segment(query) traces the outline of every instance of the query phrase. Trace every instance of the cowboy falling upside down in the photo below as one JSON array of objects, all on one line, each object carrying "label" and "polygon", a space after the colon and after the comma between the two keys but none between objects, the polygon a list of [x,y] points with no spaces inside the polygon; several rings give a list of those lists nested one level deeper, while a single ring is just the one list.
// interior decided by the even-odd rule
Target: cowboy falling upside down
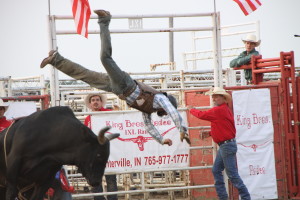
[{"label": "cowboy falling upside down", "polygon": [[84,81],[91,86],[108,92],[112,92],[117,95],[120,99],[125,100],[127,104],[131,107],[141,111],[145,125],[146,130],[158,143],[163,144],[172,145],[172,139],[164,138],[158,131],[152,123],[151,116],[152,113],[157,112],[157,115],[161,117],[167,115],[171,117],[175,125],[178,129],[180,133],[180,137],[181,141],[185,140],[190,145],[190,140],[187,131],[187,129],[183,124],[182,118],[177,110],[177,103],[174,96],[158,91],[151,87],[141,82],[136,81],[131,78],[129,74],[121,70],[112,58],[112,50],[110,33],[109,28],[111,17],[110,13],[108,11],[100,10],[96,10],[95,12],[98,16],[98,23],[100,27],[101,50],[100,55],[101,61],[108,74],[89,70],[80,65],[69,60],[60,55],[57,51],[51,50],[48,57],[43,60],[40,66],[42,68],[49,64],[53,65],[54,67],[75,79]]}]

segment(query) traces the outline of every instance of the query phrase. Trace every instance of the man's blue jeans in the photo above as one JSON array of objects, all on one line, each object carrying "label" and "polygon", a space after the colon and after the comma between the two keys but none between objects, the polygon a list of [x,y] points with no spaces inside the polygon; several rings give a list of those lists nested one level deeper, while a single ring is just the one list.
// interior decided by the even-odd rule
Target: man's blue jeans
[{"label": "man's blue jeans", "polygon": [[129,74],[121,70],[112,57],[112,48],[109,27],[111,16],[106,16],[104,17],[98,17],[98,23],[100,27],[101,50],[100,54],[100,58],[103,65],[109,77],[112,90],[113,94],[119,95],[123,94],[135,88],[136,84],[134,80],[129,76]]},{"label": "man's blue jeans", "polygon": [[[105,175],[105,177],[107,185],[107,192],[113,192],[118,191],[116,175],[112,174],[114,175]],[[100,186],[94,187],[92,187],[92,192],[95,193],[101,193],[103,192],[103,188],[101,184]],[[118,200],[118,196],[116,194],[114,195],[108,195],[107,198],[107,200]],[[93,200],[106,200],[106,198],[103,196],[98,196],[93,198],[95,199]]]},{"label": "man's blue jeans", "polygon": [[251,198],[247,188],[240,177],[237,170],[236,161],[237,146],[235,141],[234,141],[220,145],[213,167],[212,172],[214,176],[215,183],[215,187],[219,198],[221,200],[226,200],[228,199],[228,195],[226,191],[223,174],[222,173],[225,169],[228,176],[228,177],[233,185],[237,188],[240,196],[242,200],[250,200]]}]

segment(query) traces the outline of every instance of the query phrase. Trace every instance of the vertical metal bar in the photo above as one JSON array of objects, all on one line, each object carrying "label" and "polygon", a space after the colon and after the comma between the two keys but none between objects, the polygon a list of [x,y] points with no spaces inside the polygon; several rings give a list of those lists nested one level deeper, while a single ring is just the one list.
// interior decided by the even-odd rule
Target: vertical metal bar
[{"label": "vertical metal bar", "polygon": [[[141,184],[142,190],[143,190],[147,189],[145,187],[145,172],[141,172]],[[144,193],[144,199],[148,199],[149,195],[146,193]]]},{"label": "vertical metal bar", "polygon": [[[256,35],[259,40],[260,38],[260,21],[256,21],[256,25],[255,23],[256,27]],[[258,50],[260,53],[261,47],[261,46],[258,46]]]},{"label": "vertical metal bar", "polygon": [[295,183],[297,187],[297,193],[298,197],[300,196],[299,191],[300,193],[300,174],[299,176],[300,168],[300,146],[299,135],[299,131],[298,122],[299,124],[298,104],[297,85],[295,75],[294,57],[294,53],[295,52],[291,51],[289,56],[290,56],[290,65],[291,70],[290,75],[291,73],[292,94],[293,103],[292,110],[293,108],[292,114],[293,112],[294,126],[293,124],[294,128],[293,131],[294,131],[295,149],[295,163],[296,167],[295,173],[296,183]]},{"label": "vertical metal bar", "polygon": [[[182,70],[180,70],[180,85],[181,89],[185,88],[184,81],[184,77],[185,79],[184,75],[184,71]],[[181,105],[186,106],[186,102],[184,96],[184,90],[181,90],[180,93]]]},{"label": "vertical metal bar", "polygon": [[193,70],[196,70],[197,68],[196,62],[197,64],[196,57],[196,50],[197,52],[196,47],[196,42],[195,35],[195,31],[193,31],[192,34],[192,39],[193,43],[192,41],[193,49],[193,55],[192,53],[193,57],[192,55],[193,61],[192,60],[193,66]]},{"label": "vertical metal bar", "polygon": [[223,79],[222,73],[222,69],[221,50],[221,37],[220,30],[221,32],[220,23],[220,13],[218,12],[219,13],[214,13],[213,18],[213,45],[214,49],[213,47],[214,56],[213,54],[214,60],[214,86],[217,87],[223,87],[223,83],[222,79]]},{"label": "vertical metal bar", "polygon": [[12,81],[11,76],[9,76],[7,90],[7,94],[9,97],[12,96],[12,83],[13,79]]},{"label": "vertical metal bar", "polygon": [[187,70],[188,70],[188,64],[187,57],[186,53],[183,53],[184,69]]},{"label": "vertical metal bar", "polygon": [[286,77],[286,73],[284,73],[284,64],[282,58],[282,56],[280,56],[280,66],[282,70],[281,73],[281,78],[283,94],[283,102],[284,120],[285,140],[286,155],[287,171],[287,183],[288,191],[291,191],[293,186],[292,182],[293,178],[292,176],[293,170],[293,166],[291,165],[292,161],[291,157],[292,157],[291,153],[290,134],[290,127],[289,123],[290,117],[290,106],[289,91],[290,93],[288,81]]},{"label": "vertical metal bar", "polygon": [[2,97],[7,96],[6,93],[4,85],[4,81],[0,81],[0,96]]},{"label": "vertical metal bar", "polygon": [[[60,105],[59,92],[58,70],[56,68],[52,67],[50,68],[51,72],[50,83],[51,101],[51,106],[58,106]],[[49,35],[50,42],[50,49],[57,49],[56,29],[55,22],[55,17],[53,16],[49,16],[49,26],[50,32],[49,30],[50,36]]]},{"label": "vertical metal bar", "polygon": [[45,82],[44,75],[41,75],[40,78],[40,85],[42,88],[40,92],[41,92],[41,95],[45,95],[46,93]]},{"label": "vertical metal bar", "polygon": [[[174,34],[171,30],[171,32],[169,32],[169,62],[174,62]],[[171,17],[169,19],[169,28],[173,28],[174,26],[174,19],[175,18]]]}]

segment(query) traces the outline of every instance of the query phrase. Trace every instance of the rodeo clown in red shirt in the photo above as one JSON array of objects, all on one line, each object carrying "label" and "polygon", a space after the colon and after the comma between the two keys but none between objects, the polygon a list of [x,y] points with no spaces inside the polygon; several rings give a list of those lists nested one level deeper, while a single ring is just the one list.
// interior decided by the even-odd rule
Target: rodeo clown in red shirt
[{"label": "rodeo clown in red shirt", "polygon": [[4,115],[4,114],[6,111],[8,107],[8,104],[4,103],[2,99],[0,97],[0,132],[4,131],[3,130],[11,125],[12,121],[7,120],[5,116]]},{"label": "rodeo clown in red shirt", "polygon": [[[106,109],[105,107],[107,100],[106,94],[102,94],[98,93],[100,94],[90,94],[85,97],[85,105],[94,112],[95,111],[113,111],[110,109]],[[107,184],[107,192],[113,192],[118,191],[117,184],[116,176],[117,175],[114,174],[110,175],[105,175],[105,177]],[[84,124],[91,129],[92,128],[91,123],[91,115],[88,115],[85,119]],[[103,189],[102,185],[96,187],[92,187],[92,192],[95,193],[97,192],[102,193]],[[106,200],[117,200],[119,196],[115,195],[108,195]],[[94,196],[94,200],[105,200],[105,196],[96,196],[95,198]],[[118,110],[118,106],[114,106],[114,110]]]},{"label": "rodeo clown in red shirt", "polygon": [[226,191],[225,185],[222,173],[225,169],[228,176],[233,185],[237,188],[240,196],[242,200],[250,200],[251,198],[247,188],[240,177],[237,170],[236,161],[237,145],[235,139],[236,131],[235,127],[233,114],[229,107],[227,103],[231,103],[231,95],[221,88],[217,87],[207,92],[206,95],[211,95],[215,107],[205,111],[201,111],[188,106],[188,110],[189,110],[191,114],[200,119],[210,121],[211,123],[211,134],[213,141],[219,145],[219,148],[214,162],[212,171],[214,178],[215,182],[215,186],[218,197],[222,200],[228,199],[228,195]]}]

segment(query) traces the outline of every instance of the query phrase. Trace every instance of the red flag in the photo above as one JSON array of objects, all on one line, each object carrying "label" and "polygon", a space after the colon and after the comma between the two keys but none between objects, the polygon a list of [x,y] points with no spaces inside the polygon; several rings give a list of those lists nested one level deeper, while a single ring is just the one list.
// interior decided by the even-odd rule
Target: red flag
[{"label": "red flag", "polygon": [[87,38],[88,36],[88,23],[90,18],[91,12],[88,0],[71,0],[72,4],[72,10],[75,23],[75,24],[77,28],[77,33]]},{"label": "red flag", "polygon": [[262,5],[260,1],[258,0],[232,0],[234,1],[238,4],[241,9],[246,16],[253,12],[254,11],[259,7]]}]

